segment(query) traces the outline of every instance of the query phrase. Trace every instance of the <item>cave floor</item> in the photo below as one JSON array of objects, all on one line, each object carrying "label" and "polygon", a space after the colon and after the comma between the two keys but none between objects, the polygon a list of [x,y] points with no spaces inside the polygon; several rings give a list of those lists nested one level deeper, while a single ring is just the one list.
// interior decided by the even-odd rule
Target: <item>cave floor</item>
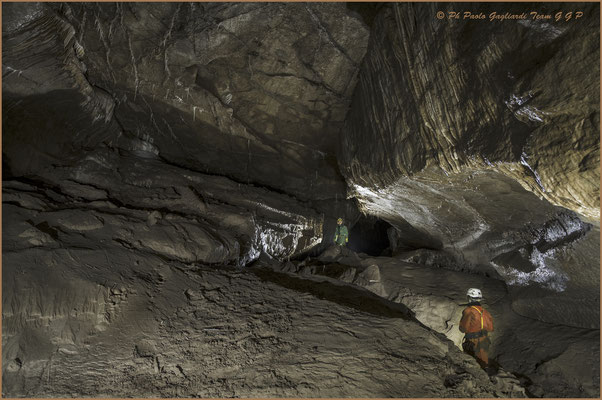
[{"label": "cave floor", "polygon": [[[480,287],[485,295],[483,304],[494,316],[495,330],[491,336],[490,357],[515,376],[519,377],[528,395],[538,397],[599,397],[599,329],[589,329],[555,323],[550,323],[516,312],[507,286],[500,280],[485,276],[412,263],[389,257],[375,257],[332,248],[317,259],[269,265],[271,268],[308,279],[309,277],[367,289],[380,297],[407,306],[419,321],[435,331],[442,333],[460,349],[463,335],[457,328],[464,308],[465,290],[469,287]],[[533,311],[535,316],[539,304],[534,302]]]},{"label": "cave floor", "polygon": [[[484,276],[414,264],[388,257],[371,257],[360,254],[332,255],[327,251],[318,259],[278,263],[261,260],[249,267],[186,261],[185,257],[214,257],[212,235],[197,235],[189,226],[209,225],[191,204],[182,187],[172,191],[173,178],[157,189],[150,187],[145,174],[131,179],[124,168],[119,171],[131,183],[127,190],[96,172],[87,177],[79,170],[74,170],[81,183],[66,178],[57,183],[5,182],[3,189],[3,324],[2,347],[3,396],[13,397],[521,397],[527,394],[551,397],[599,397],[599,330],[549,324],[515,314],[503,282]],[[503,368],[493,380],[458,348],[460,335],[455,326],[467,286],[483,287],[497,323],[492,354]],[[221,200],[202,205],[228,211],[223,201],[247,201],[245,192],[234,197],[231,185],[206,181],[198,186]],[[127,204],[128,192],[141,191],[137,204]],[[152,218],[160,208],[162,217],[157,221]]]},{"label": "cave floor", "polygon": [[[437,334],[414,320],[403,306],[385,300],[362,289],[328,283],[318,283],[266,270],[220,269],[172,264],[160,266],[142,278],[124,279],[120,288],[111,292],[112,309],[108,320],[91,333],[79,329],[57,313],[49,325],[63,322],[70,332],[35,354],[31,340],[36,336],[31,324],[18,336],[4,335],[5,357],[18,342],[22,365],[3,374],[5,395],[40,397],[118,397],[123,396],[156,397],[315,397],[453,397],[522,396],[522,390],[512,378],[493,384],[474,362]],[[45,353],[47,358],[35,359]]]}]

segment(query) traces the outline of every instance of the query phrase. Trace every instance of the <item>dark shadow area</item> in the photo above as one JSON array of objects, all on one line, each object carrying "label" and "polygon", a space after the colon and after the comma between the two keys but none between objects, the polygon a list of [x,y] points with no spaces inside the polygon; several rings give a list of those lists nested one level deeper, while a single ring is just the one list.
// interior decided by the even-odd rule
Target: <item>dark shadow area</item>
[{"label": "dark shadow area", "polygon": [[6,155],[3,152],[2,157],[2,180],[8,180],[12,178],[13,176],[9,163],[8,163]]},{"label": "dark shadow area", "polygon": [[401,218],[398,218],[395,222],[396,225],[391,227],[387,232],[392,254],[393,255],[412,250],[419,249],[439,250],[443,249],[443,243],[438,239],[422,230],[416,228]]},{"label": "dark shadow area", "polygon": [[363,21],[367,26],[372,27],[375,19],[379,12],[385,7],[386,3],[376,2],[347,2],[346,5],[347,9],[351,10],[357,13],[361,16]]},{"label": "dark shadow area", "polygon": [[330,282],[298,278],[282,272],[277,272],[267,268],[260,266],[247,269],[263,280],[271,282],[283,287],[300,292],[312,294],[320,299],[331,301],[344,306],[375,315],[391,318],[401,318],[405,320],[411,320],[422,326],[425,326],[415,319],[414,313],[408,308],[402,304],[393,302],[385,299],[365,289],[349,286],[338,285]]},{"label": "dark shadow area", "polygon": [[10,176],[23,176],[40,172],[53,165],[70,165],[82,157],[84,152],[94,148],[102,143],[118,136],[119,128],[114,121],[106,122],[102,119],[94,119],[96,115],[85,107],[87,99],[77,90],[54,90],[47,93],[24,96],[3,92],[2,117],[2,146],[3,168],[10,168]]},{"label": "dark shadow area", "polygon": [[347,247],[354,252],[367,254],[371,256],[381,256],[390,246],[387,230],[392,226],[386,221],[373,217],[361,217],[357,223],[350,229],[349,236],[349,240]]}]

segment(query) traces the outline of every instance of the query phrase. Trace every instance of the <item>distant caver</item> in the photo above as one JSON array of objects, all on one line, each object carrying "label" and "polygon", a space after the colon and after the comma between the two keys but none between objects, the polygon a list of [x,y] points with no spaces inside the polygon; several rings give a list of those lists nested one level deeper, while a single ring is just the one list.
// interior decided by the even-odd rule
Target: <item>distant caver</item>
[{"label": "distant caver", "polygon": [[348,241],[348,231],[347,227],[343,224],[343,220],[342,218],[338,218],[337,222],[337,226],[335,231],[334,242],[337,245],[342,246],[346,246],[346,245]]}]

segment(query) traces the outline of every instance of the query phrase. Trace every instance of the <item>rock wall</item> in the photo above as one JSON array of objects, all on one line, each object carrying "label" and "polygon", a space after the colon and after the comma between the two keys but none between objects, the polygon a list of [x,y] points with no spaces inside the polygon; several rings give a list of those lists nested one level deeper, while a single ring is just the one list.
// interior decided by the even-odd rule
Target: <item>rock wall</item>
[{"label": "rock wall", "polygon": [[[340,142],[339,163],[350,188],[349,196],[357,199],[363,212],[384,218],[395,227],[390,236],[398,251],[421,248],[452,254],[450,265],[501,276],[510,282],[509,275],[524,272],[550,289],[552,276],[564,276],[563,267],[551,273],[542,260],[552,252],[581,237],[590,229],[588,222],[599,224],[599,5],[574,5],[584,14],[580,19],[552,21],[532,20],[529,11],[564,14],[573,9],[566,5],[525,4],[504,6],[504,10],[517,15],[527,11],[528,19],[503,21],[448,19],[449,12],[460,9],[487,16],[499,9],[499,5],[417,4],[406,3],[383,7],[374,20],[369,47],[361,67],[360,78]],[[592,251],[581,265],[588,270],[599,264],[599,254]],[[512,252],[523,253],[524,262],[508,261]],[[437,19],[437,12],[443,12],[444,19]]]},{"label": "rock wall", "polygon": [[[166,165],[155,159],[122,155],[105,148],[89,154],[73,167],[54,168],[34,179],[6,181],[4,188],[6,220],[13,222],[6,225],[5,248],[15,251],[38,246],[61,247],[65,245],[89,248],[91,244],[112,241],[129,250],[136,252],[149,252],[158,256],[189,263],[198,262],[213,264],[243,265],[257,258],[261,252],[277,258],[291,257],[308,251],[322,241],[323,217],[309,206],[290,197],[230,181],[226,178],[205,175]],[[29,245],[23,247],[24,237]]]},{"label": "rock wall", "polygon": [[[509,396],[525,394],[513,375],[491,380],[436,329],[458,343],[456,300],[468,285],[481,285],[504,300],[493,309],[503,315],[496,356],[514,372],[530,375],[537,395],[599,395],[599,379],[590,376],[599,357],[599,53],[599,4],[506,4],[507,12],[581,10],[584,15],[571,21],[492,21],[436,19],[437,13],[463,9],[488,14],[500,5],[291,3],[7,3],[3,6],[3,394],[22,396],[161,396],[165,397],[310,396]],[[382,258],[324,253],[321,260],[277,262],[319,251],[321,243],[329,243],[337,216],[345,216],[348,227],[361,220],[349,244],[381,254],[386,228],[391,247]],[[271,269],[329,276],[371,290],[292,276]],[[534,328],[525,336],[512,329],[515,322]],[[238,269],[258,259],[257,268]]]},{"label": "rock wall", "polygon": [[[343,4],[243,3],[70,4],[6,5],[3,50],[6,140],[11,145],[4,149],[14,173],[34,172],[42,167],[17,160],[17,154],[25,148],[43,154],[55,162],[64,157],[64,147],[89,148],[102,141],[124,148],[151,152],[172,163],[199,171],[226,175],[240,182],[261,184],[306,199],[344,198],[345,187],[334,156],[338,134],[343,124],[368,40],[368,31],[358,15],[347,10]],[[62,131],[53,141],[36,142],[35,137],[45,127],[26,118],[40,110],[59,116],[50,128]]]},{"label": "rock wall", "polygon": [[[438,171],[438,182],[464,171],[493,171],[512,178],[539,197],[592,218],[599,218],[599,6],[583,4],[576,6],[584,15],[578,20],[545,21],[528,19],[507,21],[437,19],[437,12],[448,13],[459,8],[488,15],[498,9],[498,5],[396,4],[380,12],[372,30],[369,49],[365,57],[339,151],[340,165],[349,183],[373,188],[392,184],[401,178],[419,176],[426,170]],[[542,12],[568,12],[575,7],[557,5],[505,5],[504,10],[517,14],[535,9]]]},{"label": "rock wall", "polygon": [[90,83],[85,76],[85,66],[81,60],[83,51],[77,41],[77,35],[74,27],[42,3],[3,5],[2,45],[3,98],[2,137],[3,173],[19,175],[40,171],[52,164],[68,164],[79,158],[82,152],[118,136],[120,129],[113,117],[115,102],[109,94]]}]

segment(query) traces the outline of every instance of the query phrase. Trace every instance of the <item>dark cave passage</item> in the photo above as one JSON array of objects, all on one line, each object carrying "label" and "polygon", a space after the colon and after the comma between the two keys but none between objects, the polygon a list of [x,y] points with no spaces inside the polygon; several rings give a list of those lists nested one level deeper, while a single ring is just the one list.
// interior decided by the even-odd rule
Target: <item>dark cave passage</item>
[{"label": "dark cave passage", "polygon": [[[2,3],[2,152],[3,186],[2,395],[12,397],[488,397],[599,397],[600,257],[599,219],[600,109],[599,4],[595,3],[272,3],[9,3]],[[459,323],[468,288],[479,288],[496,324],[489,355],[503,367],[490,379],[463,350]],[[347,247],[332,246],[337,217],[350,228]],[[506,14],[518,17],[493,21],[447,17],[461,10],[476,15]],[[578,7],[579,17],[544,20],[517,18],[532,11],[572,15]]]},{"label": "dark cave passage", "polygon": [[[389,237],[387,232],[391,225],[386,221],[373,217],[369,217],[362,216],[353,226],[350,230],[349,235],[349,240],[347,247],[351,250],[358,253],[364,253],[373,256],[390,255],[390,248]],[[389,250],[388,254],[385,250]]]}]

